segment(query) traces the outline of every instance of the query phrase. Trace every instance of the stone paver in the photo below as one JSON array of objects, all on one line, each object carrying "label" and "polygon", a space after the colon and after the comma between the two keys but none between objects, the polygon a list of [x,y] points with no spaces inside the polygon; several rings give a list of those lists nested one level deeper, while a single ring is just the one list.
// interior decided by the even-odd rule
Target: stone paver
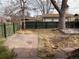
[{"label": "stone paver", "polygon": [[[36,34],[16,34],[8,38],[7,39],[5,43],[5,45],[9,47],[10,49],[14,48],[14,50],[17,54],[17,59],[25,59],[29,58],[30,59],[37,56],[37,52],[38,42],[38,35]],[[37,58],[36,57],[36,59],[37,59]]]}]

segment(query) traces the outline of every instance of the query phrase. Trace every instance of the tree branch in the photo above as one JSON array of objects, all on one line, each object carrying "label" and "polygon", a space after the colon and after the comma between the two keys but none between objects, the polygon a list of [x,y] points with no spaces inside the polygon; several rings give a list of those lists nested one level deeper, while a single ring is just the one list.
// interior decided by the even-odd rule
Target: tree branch
[{"label": "tree branch", "polygon": [[61,13],[61,11],[57,4],[55,0],[50,0],[51,2],[59,13]]},{"label": "tree branch", "polygon": [[68,0],[62,0],[61,10],[63,11],[68,9],[68,5],[67,4]]}]

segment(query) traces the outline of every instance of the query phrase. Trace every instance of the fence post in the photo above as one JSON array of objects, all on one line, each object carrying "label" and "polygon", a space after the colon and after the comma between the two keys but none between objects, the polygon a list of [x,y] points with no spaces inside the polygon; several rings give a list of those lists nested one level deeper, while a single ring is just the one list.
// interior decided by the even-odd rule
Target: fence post
[{"label": "fence post", "polygon": [[15,33],[15,23],[13,21],[13,33]]},{"label": "fence post", "polygon": [[45,27],[47,30],[47,22],[45,22]]},{"label": "fence post", "polygon": [[6,33],[7,35],[6,30],[6,24],[5,23],[3,24],[4,28],[4,35],[5,39],[7,37]]},{"label": "fence post", "polygon": [[34,26],[35,24],[35,29],[37,29],[37,22],[35,22],[35,23]]}]

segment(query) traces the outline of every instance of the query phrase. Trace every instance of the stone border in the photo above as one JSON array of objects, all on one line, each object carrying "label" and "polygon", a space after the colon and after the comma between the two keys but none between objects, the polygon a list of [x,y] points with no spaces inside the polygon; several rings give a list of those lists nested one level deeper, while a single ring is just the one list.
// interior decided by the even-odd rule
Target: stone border
[{"label": "stone border", "polygon": [[59,31],[64,34],[75,35],[79,35],[79,30],[78,32],[79,29],[63,29],[65,30],[61,29]]}]

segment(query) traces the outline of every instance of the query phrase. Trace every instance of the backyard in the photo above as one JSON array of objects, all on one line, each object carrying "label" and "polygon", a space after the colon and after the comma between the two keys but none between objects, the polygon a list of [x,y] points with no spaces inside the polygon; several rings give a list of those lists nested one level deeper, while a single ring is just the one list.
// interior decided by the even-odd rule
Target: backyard
[{"label": "backyard", "polygon": [[0,0],[0,59],[79,59],[79,9],[78,4],[79,6],[79,0],[47,0]]},{"label": "backyard", "polygon": [[57,58],[55,59],[60,58],[61,59],[62,58],[66,58],[70,56],[71,52],[79,48],[79,35],[66,35],[62,33],[57,29],[53,29],[55,28],[51,29],[28,29],[23,31],[21,30],[22,31],[17,31],[16,34],[12,35],[14,36],[7,37],[7,40],[5,41],[5,45],[11,49],[15,49],[14,50],[17,55],[17,57],[15,58],[20,59],[53,59]]}]

